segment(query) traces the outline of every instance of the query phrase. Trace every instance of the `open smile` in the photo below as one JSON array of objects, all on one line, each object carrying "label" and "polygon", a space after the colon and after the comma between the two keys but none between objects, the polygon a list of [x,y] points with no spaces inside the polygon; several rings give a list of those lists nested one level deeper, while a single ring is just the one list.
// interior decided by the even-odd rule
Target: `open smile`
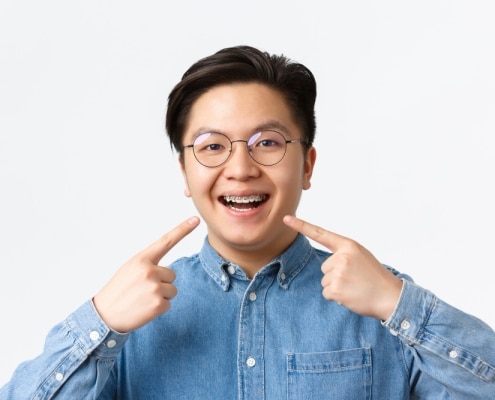
[{"label": "open smile", "polygon": [[223,204],[227,207],[233,210],[241,212],[246,212],[256,208],[266,202],[269,196],[265,194],[257,194],[253,195],[243,196],[230,195],[222,196],[220,199]]}]

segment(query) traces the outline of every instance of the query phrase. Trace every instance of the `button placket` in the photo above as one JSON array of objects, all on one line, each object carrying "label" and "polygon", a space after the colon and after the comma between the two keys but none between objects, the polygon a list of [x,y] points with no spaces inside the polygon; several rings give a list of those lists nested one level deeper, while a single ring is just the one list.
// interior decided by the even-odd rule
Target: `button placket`
[{"label": "button placket", "polygon": [[278,277],[275,271],[272,273],[257,274],[246,288],[244,294],[240,314],[239,350],[238,365],[239,371],[243,385],[244,396],[250,397],[260,387],[264,386],[264,371],[263,356],[265,317],[265,307],[266,293]]}]

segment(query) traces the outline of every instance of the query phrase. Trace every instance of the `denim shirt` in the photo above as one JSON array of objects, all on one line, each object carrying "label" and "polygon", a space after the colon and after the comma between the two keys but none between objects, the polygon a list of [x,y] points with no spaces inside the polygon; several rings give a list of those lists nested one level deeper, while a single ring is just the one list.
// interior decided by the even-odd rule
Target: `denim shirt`
[{"label": "denim shirt", "polygon": [[226,399],[298,399],[380,400],[421,399],[495,399],[495,332],[481,321],[450,306],[396,271],[391,269],[404,283],[400,299],[392,316],[386,322],[361,316],[334,302],[325,300],[321,294],[321,264],[331,254],[315,248],[301,234],[287,251],[264,267],[250,280],[240,268],[223,259],[205,242],[200,254],[178,260],[171,265],[177,276],[175,283],[179,290],[170,311],[130,334],[118,334],[107,327],[99,317],[90,300],[49,332],[43,354],[19,366],[8,384],[0,390],[0,399],[144,399]]}]

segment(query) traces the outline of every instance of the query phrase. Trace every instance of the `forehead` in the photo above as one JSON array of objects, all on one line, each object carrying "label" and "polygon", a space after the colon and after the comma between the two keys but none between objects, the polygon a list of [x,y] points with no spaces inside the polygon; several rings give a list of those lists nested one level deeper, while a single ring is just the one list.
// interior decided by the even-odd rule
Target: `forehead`
[{"label": "forehead", "polygon": [[279,124],[289,135],[298,130],[290,108],[283,95],[278,91],[266,85],[258,83],[237,83],[233,84],[215,86],[197,98],[191,108],[184,134],[186,140],[196,135],[202,131],[213,130],[225,133],[240,135],[251,133],[255,130],[270,124]]}]

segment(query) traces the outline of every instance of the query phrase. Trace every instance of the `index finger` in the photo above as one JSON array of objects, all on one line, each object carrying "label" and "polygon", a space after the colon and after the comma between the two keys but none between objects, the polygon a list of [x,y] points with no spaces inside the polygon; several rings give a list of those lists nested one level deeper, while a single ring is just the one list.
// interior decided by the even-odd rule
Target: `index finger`
[{"label": "index finger", "polygon": [[343,245],[347,238],[325,229],[319,226],[310,223],[294,216],[287,215],[283,218],[283,222],[288,226],[297,231],[301,233],[324,246],[330,250],[335,251],[342,245]]},{"label": "index finger", "polygon": [[176,244],[191,232],[198,226],[200,221],[198,217],[191,217],[184,221],[150,245],[140,253],[141,256],[156,265]]}]

